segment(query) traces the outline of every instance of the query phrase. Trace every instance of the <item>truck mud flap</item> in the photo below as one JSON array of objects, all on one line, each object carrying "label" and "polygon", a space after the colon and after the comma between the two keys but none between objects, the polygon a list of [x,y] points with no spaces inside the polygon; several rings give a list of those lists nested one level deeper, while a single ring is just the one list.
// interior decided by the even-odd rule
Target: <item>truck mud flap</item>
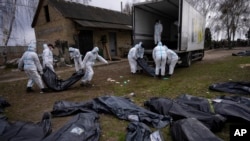
[{"label": "truck mud flap", "polygon": [[143,70],[144,71],[151,76],[153,76],[154,78],[155,74],[155,68],[148,65],[148,63],[146,62],[147,61],[142,58],[138,58],[137,61],[138,64]]},{"label": "truck mud flap", "polygon": [[85,73],[81,71],[76,72],[72,74],[72,76],[67,79],[63,80],[58,78],[58,77],[55,72],[54,72],[47,67],[43,70],[44,74],[43,73],[42,78],[47,87],[55,91],[62,91],[67,89],[78,81],[83,77]]}]

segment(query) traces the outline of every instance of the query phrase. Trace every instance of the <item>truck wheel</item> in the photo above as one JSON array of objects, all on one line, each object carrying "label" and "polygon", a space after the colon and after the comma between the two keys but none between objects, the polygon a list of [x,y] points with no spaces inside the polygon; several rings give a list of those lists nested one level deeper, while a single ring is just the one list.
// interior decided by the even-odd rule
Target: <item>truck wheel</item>
[{"label": "truck wheel", "polygon": [[187,67],[191,66],[192,59],[191,58],[191,52],[186,52],[188,53],[185,53],[183,61],[183,66]]}]

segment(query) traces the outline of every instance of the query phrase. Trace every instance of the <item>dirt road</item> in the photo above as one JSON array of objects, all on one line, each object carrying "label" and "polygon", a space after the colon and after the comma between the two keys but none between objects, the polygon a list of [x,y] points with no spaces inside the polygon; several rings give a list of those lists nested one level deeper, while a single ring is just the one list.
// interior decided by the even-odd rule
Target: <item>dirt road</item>
[{"label": "dirt road", "polygon": [[[234,53],[237,53],[241,51],[250,50],[250,47],[236,47],[238,48],[230,49],[224,48],[205,51],[205,55],[202,62],[212,61],[215,60],[222,59],[227,56],[231,56],[233,52]],[[0,70],[0,74],[1,72],[0,79],[0,83],[9,82],[10,82],[27,79],[24,73],[25,72],[21,72],[16,69],[12,69],[8,71],[1,69]],[[59,74],[64,72],[65,71],[74,71],[74,68],[72,67],[62,67],[60,68],[56,68],[56,73]],[[110,70],[116,70],[122,67],[119,65],[109,65],[105,67]],[[128,67],[127,65],[126,58],[125,58],[121,60],[123,61],[116,61],[110,62],[110,64],[114,64],[119,63],[124,64]],[[99,72],[102,74],[105,72]],[[99,66],[99,64],[95,65],[98,66]],[[129,69],[127,68],[126,68],[127,70]],[[97,73],[99,73],[98,71]]]}]

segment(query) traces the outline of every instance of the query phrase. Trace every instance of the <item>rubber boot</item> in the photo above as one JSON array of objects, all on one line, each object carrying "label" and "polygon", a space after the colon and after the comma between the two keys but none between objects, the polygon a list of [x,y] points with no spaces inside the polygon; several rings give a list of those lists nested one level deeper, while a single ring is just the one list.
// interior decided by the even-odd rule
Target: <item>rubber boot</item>
[{"label": "rubber boot", "polygon": [[45,93],[49,92],[48,88],[42,88],[40,93]]},{"label": "rubber boot", "polygon": [[26,90],[27,93],[35,92],[34,91],[32,88],[33,87],[27,87]]}]

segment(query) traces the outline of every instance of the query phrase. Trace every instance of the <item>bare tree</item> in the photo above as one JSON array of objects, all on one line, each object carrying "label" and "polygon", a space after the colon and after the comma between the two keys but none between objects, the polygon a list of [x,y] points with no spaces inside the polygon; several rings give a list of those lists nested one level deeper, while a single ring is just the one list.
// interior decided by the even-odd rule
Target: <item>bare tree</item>
[{"label": "bare tree", "polygon": [[[187,2],[188,2],[196,9],[200,12],[206,17],[206,21],[207,21],[206,25],[209,27],[212,26],[209,24],[213,23],[211,21],[212,20],[211,17],[211,13],[212,13],[217,10],[217,4],[218,6],[217,1],[219,0],[187,0]],[[208,22],[209,20],[210,22]]]},{"label": "bare tree", "polygon": [[122,12],[128,14],[132,14],[132,4],[128,2],[126,3],[125,4],[125,5],[123,9],[122,8]]},{"label": "bare tree", "polygon": [[2,23],[1,22],[0,34],[2,37],[2,43],[0,44],[4,45],[4,48],[2,53],[4,57],[4,61],[6,64],[7,58],[7,47],[10,41],[10,40],[14,40],[18,38],[16,35],[17,35],[17,31],[18,32],[25,29],[23,28],[28,25],[30,28],[31,23],[36,7],[37,2],[33,0],[24,0],[20,1],[14,0],[0,0],[0,6],[1,16],[0,16]]},{"label": "bare tree", "polygon": [[133,4],[138,2],[138,0],[133,0],[132,3],[128,2],[126,2],[124,8],[122,6],[122,12],[128,14],[132,14],[133,10],[132,9]]},{"label": "bare tree", "polygon": [[229,43],[229,48],[231,48],[232,47],[231,40],[234,40],[236,31],[239,25],[240,19],[240,18],[246,14],[249,14],[248,8],[249,10],[249,4],[248,0],[223,0],[225,1],[221,1],[219,8],[220,14],[219,18],[223,23],[224,24],[226,29],[227,39]]},{"label": "bare tree", "polygon": [[[2,31],[3,37],[2,41],[3,39],[3,44],[4,46],[2,54],[4,57],[4,64],[6,64],[7,60],[7,45],[10,38],[12,32],[13,26],[15,20],[16,6],[17,0],[13,0],[13,5],[9,5],[7,2],[1,1],[2,7],[3,9],[1,10],[4,15],[6,11],[7,12],[11,12],[10,13],[8,17],[0,17],[3,19],[0,19],[4,22],[3,24]],[[6,24],[7,23],[9,24]]]}]

